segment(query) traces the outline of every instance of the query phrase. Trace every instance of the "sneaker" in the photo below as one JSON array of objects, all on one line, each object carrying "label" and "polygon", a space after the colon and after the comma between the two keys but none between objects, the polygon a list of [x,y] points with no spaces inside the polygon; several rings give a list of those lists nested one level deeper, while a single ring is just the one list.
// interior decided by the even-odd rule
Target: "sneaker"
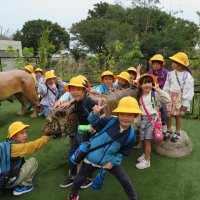
[{"label": "sneaker", "polygon": [[34,189],[34,184],[33,184],[29,186],[17,186],[13,191],[13,195],[19,195],[29,192]]},{"label": "sneaker", "polygon": [[79,199],[79,195],[75,195],[71,194],[69,195],[68,196],[68,200],[78,200]]},{"label": "sneaker", "polygon": [[178,141],[180,137],[180,133],[174,132],[174,133],[171,138],[172,143],[173,142],[177,142]]},{"label": "sneaker", "polygon": [[138,162],[142,162],[140,161],[144,160],[145,156],[144,152],[137,160]]},{"label": "sneaker", "polygon": [[164,137],[163,136],[163,140],[167,140],[172,136],[173,132],[172,131],[168,131],[165,133],[163,133]]},{"label": "sneaker", "polygon": [[150,167],[150,160],[146,161],[148,160],[143,159],[140,163],[136,164],[136,168],[139,169],[144,169]]},{"label": "sneaker", "polygon": [[82,186],[81,184],[81,189],[83,189],[87,188],[92,185],[92,179],[88,178],[83,182]]},{"label": "sneaker", "polygon": [[73,180],[75,179],[68,177],[64,180],[64,181],[60,183],[60,187],[65,188],[66,188],[72,185],[73,184]]}]

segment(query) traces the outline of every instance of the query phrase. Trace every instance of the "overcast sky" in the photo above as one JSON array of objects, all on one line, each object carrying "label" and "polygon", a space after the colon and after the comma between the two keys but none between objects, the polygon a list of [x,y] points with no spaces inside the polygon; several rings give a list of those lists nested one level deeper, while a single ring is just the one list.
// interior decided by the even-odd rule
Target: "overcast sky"
[{"label": "overcast sky", "polygon": [[[49,20],[53,22],[57,22],[61,26],[65,28],[70,28],[73,23],[78,22],[82,19],[84,19],[87,17],[88,9],[93,9],[93,4],[101,2],[98,0],[57,0],[55,1],[49,0],[0,0],[0,27],[6,30],[9,29],[13,33],[18,29],[20,30],[24,24],[26,22],[30,20],[40,19],[44,19]],[[199,24],[199,17],[195,12],[200,10],[200,0],[160,0],[162,8],[163,6],[167,12],[172,11],[182,10],[184,12],[175,16],[187,19],[196,23]],[[117,1],[113,0],[102,0],[102,2],[107,2],[112,4]],[[125,0],[119,0],[127,5],[131,1]]]}]

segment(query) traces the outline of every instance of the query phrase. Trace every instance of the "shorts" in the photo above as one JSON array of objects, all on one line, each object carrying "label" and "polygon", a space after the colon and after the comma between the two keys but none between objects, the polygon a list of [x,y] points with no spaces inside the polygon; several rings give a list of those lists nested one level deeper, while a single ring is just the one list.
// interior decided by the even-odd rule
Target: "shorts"
[{"label": "shorts", "polygon": [[181,105],[182,102],[180,102],[181,100],[181,94],[178,92],[173,92],[169,91],[168,93],[171,98],[171,102],[167,103],[166,106],[166,111],[168,112],[172,112],[172,115],[176,115],[177,116],[181,115],[181,109],[180,111]]},{"label": "shorts", "polygon": [[[141,122],[139,128],[140,126],[140,131],[139,136],[140,134],[140,140],[147,140],[145,139],[149,140],[154,139],[153,130],[153,126],[151,122],[149,120],[147,116],[143,115],[142,116]],[[157,116],[156,115],[156,114],[152,115],[151,116],[154,121]]]}]

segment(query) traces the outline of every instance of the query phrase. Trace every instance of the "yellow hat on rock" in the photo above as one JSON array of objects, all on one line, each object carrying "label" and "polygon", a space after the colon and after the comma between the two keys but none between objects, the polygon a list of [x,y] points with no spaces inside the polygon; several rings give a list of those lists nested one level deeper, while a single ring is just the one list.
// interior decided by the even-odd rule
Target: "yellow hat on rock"
[{"label": "yellow hat on rock", "polygon": [[104,71],[101,76],[100,79],[101,84],[103,81],[103,77],[106,76],[112,76],[114,81],[116,80],[115,75],[110,71]]},{"label": "yellow hat on rock", "polygon": [[120,78],[127,80],[125,81],[129,81],[127,82],[130,83],[130,74],[127,72],[121,72],[120,74],[115,77]]},{"label": "yellow hat on rock", "polygon": [[161,54],[157,54],[153,56],[148,62],[151,66],[153,62],[154,61],[161,61],[162,63],[162,65],[166,65],[166,62]]},{"label": "yellow hat on rock", "polygon": [[48,80],[46,79],[56,78],[55,74],[51,71],[47,71],[45,74],[45,79]]},{"label": "yellow hat on rock", "polygon": [[138,114],[142,113],[142,112],[139,107],[137,100],[135,98],[128,96],[126,97],[124,97],[119,101],[118,106],[114,111],[113,109],[113,112],[118,113],[134,113]]},{"label": "yellow hat on rock", "polygon": [[26,65],[28,66],[23,67],[31,73],[34,73],[34,69],[32,65]]},{"label": "yellow hat on rock", "polygon": [[7,138],[11,139],[9,138],[11,138],[16,134],[22,130],[28,127],[29,127],[29,125],[22,123],[24,122],[18,121],[13,123],[9,126],[8,130],[8,134]]},{"label": "yellow hat on rock", "polygon": [[137,88],[139,88],[141,84],[140,85],[140,80],[144,77],[148,77],[148,76],[152,78],[153,80],[153,82],[154,84],[158,82],[157,77],[155,75],[151,74],[143,74],[142,77],[141,75],[137,81]]},{"label": "yellow hat on rock", "polygon": [[83,78],[79,77],[73,77],[73,79],[72,77],[69,83],[69,84],[64,87],[64,90],[69,92],[70,91],[69,86],[72,86],[85,88],[86,91],[89,91],[87,87],[85,85],[85,80]]},{"label": "yellow hat on rock", "polygon": [[175,61],[184,66],[187,67],[189,66],[189,61],[188,57],[185,53],[181,52],[178,52],[178,53],[171,57],[168,57],[173,61]]}]

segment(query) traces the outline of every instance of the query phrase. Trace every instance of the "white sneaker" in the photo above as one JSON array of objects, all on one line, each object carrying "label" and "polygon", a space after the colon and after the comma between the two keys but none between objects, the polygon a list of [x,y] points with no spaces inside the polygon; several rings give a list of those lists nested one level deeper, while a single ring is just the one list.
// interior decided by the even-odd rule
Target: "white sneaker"
[{"label": "white sneaker", "polygon": [[146,161],[148,160],[143,159],[140,163],[136,164],[136,168],[139,169],[144,169],[150,167],[150,160]]},{"label": "white sneaker", "polygon": [[142,162],[140,161],[144,160],[145,156],[144,152],[137,160],[138,162]]}]

